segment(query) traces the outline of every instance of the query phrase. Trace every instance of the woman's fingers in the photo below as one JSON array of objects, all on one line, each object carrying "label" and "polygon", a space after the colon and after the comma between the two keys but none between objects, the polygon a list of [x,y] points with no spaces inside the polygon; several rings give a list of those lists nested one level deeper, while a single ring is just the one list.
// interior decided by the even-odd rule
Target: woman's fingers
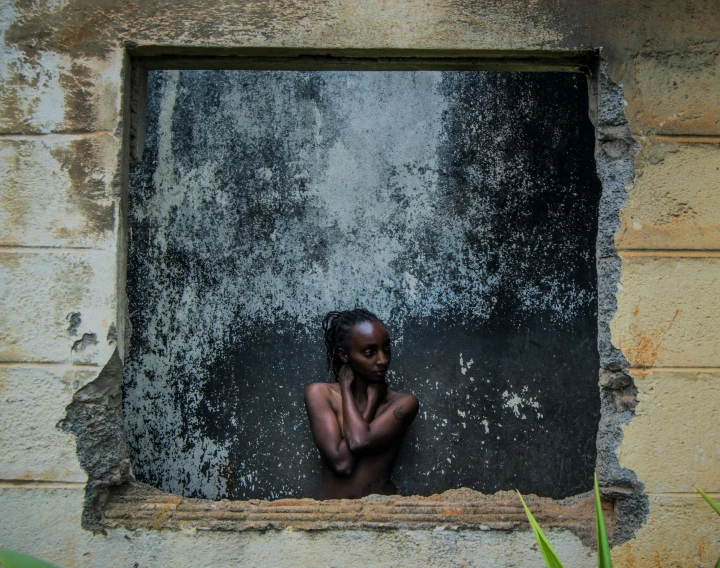
[{"label": "woman's fingers", "polygon": [[354,380],[354,374],[351,367],[346,362],[341,368],[339,373],[339,377],[341,384],[351,382]]}]

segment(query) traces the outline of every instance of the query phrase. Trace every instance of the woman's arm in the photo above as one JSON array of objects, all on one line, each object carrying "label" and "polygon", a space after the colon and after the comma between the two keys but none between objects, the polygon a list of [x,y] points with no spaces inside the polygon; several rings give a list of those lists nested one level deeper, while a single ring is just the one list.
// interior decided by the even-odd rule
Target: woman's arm
[{"label": "woman's arm", "polygon": [[416,416],[419,404],[417,398],[412,395],[404,395],[399,397],[381,414],[368,423],[358,409],[353,397],[351,388],[354,377],[349,365],[345,365],[340,371],[339,379],[342,398],[343,416],[343,437],[351,453],[360,455],[380,449],[404,432]]},{"label": "woman's arm", "polygon": [[305,402],[312,433],[316,444],[322,456],[336,474],[346,477],[352,474],[357,460],[350,450],[343,436],[336,416],[330,405],[327,385],[320,383],[315,383],[308,386],[305,392]]},{"label": "woman's arm", "polygon": [[375,417],[378,408],[381,402],[385,399],[387,392],[387,384],[376,384],[374,385],[370,385],[368,389],[368,398],[365,410],[361,413],[363,418],[368,424],[372,422]]}]

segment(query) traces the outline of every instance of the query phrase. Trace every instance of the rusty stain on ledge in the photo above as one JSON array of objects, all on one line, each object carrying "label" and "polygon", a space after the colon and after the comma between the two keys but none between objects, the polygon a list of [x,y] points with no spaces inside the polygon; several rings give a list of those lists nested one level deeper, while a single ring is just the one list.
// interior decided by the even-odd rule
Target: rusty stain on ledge
[{"label": "rusty stain on ledge", "polygon": [[[240,501],[223,500],[219,501],[186,498],[166,493],[134,481],[115,492],[103,512],[102,524],[107,528],[185,530],[189,529],[230,531],[295,529],[308,531],[342,529],[449,529],[506,530],[528,528],[526,517],[517,494],[509,491],[486,495],[467,488],[455,489],[427,497],[413,496],[387,496],[373,495],[356,500],[281,499],[273,501],[256,500]],[[558,501],[527,495],[526,500],[534,515],[544,529],[566,529],[574,533],[587,545],[591,545],[594,533],[594,506],[590,492]],[[615,523],[608,517],[608,527],[611,532]]]}]

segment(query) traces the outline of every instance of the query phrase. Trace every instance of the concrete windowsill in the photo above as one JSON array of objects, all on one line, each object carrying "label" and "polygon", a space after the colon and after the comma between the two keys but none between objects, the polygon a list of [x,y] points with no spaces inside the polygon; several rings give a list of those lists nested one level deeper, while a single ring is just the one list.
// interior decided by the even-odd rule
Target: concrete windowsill
[{"label": "concrete windowsill", "polygon": [[[163,492],[139,483],[133,483],[115,492],[103,511],[103,524],[108,528],[185,530],[189,529],[233,531],[281,529],[290,528],[302,530],[359,529],[444,529],[512,530],[529,528],[518,494],[506,491],[487,495],[468,489],[450,490],[430,497],[373,495],[357,500],[332,500],[296,499],[232,501],[228,500],[215,501],[187,498]],[[535,517],[544,529],[558,528],[572,531],[584,541],[594,534],[594,506],[591,492],[558,501],[530,496],[526,500]]]}]

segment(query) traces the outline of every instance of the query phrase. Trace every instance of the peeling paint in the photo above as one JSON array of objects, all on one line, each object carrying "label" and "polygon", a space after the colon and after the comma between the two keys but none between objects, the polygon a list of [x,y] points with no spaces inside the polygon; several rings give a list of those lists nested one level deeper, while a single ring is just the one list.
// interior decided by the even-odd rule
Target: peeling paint
[{"label": "peeling paint", "polygon": [[[600,189],[594,170],[592,129],[587,117],[584,76],[421,72],[417,73],[177,72],[150,73],[148,132],[143,164],[131,175],[129,289],[134,338],[125,373],[125,415],[139,478],[187,496],[265,498],[312,495],[318,480],[318,456],[308,429],[301,397],[305,384],[325,378],[318,324],[326,310],[363,305],[375,311],[390,327],[396,360],[388,379],[401,390],[418,394],[424,410],[409,433],[397,461],[396,486],[405,493],[428,494],[463,485],[490,492],[511,487],[561,498],[590,488],[598,410],[594,264],[595,218]],[[563,454],[574,467],[533,475],[507,451],[508,443]],[[557,124],[552,108],[564,106],[568,121]],[[564,385],[565,375],[575,381],[571,396]],[[508,403],[504,390],[523,397]],[[569,400],[585,411],[568,413]],[[454,447],[467,446],[460,459]]]},{"label": "peeling paint", "polygon": [[528,391],[528,387],[523,387],[519,394],[505,390],[502,394],[503,406],[508,409],[512,410],[516,417],[521,417],[524,421],[527,418],[524,412],[522,412],[523,408],[526,407],[534,409],[538,418],[543,418],[543,414],[539,412],[540,405],[536,399],[527,395]]}]

